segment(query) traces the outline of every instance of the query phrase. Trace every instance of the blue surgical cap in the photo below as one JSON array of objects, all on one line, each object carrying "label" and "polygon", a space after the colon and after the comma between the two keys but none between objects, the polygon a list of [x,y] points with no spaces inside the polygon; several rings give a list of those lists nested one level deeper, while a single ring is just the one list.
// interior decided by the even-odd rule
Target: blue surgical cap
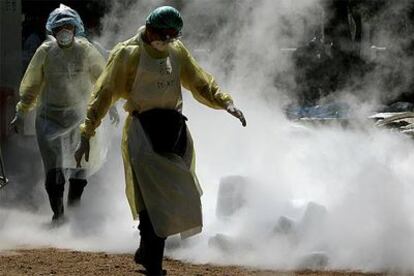
[{"label": "blue surgical cap", "polygon": [[75,28],[75,36],[85,36],[85,31],[83,23],[78,13],[74,10],[66,5],[60,4],[59,8],[57,8],[50,13],[46,25],[46,29],[48,33],[52,34],[52,30],[56,28],[66,24],[72,24]]}]

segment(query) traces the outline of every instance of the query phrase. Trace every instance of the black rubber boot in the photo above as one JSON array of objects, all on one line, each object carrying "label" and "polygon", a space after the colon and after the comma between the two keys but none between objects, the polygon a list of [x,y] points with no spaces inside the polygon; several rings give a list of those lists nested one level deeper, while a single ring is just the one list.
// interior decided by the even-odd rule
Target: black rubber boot
[{"label": "black rubber boot", "polygon": [[139,247],[136,251],[134,257],[134,261],[138,264],[142,265],[147,270],[143,272],[146,275],[167,275],[167,271],[164,269],[159,270],[161,271],[152,271],[147,269],[148,266],[145,262],[144,264],[144,254],[145,248],[144,250],[145,244],[141,238]]},{"label": "black rubber boot", "polygon": [[149,217],[147,211],[145,210],[139,213],[139,218],[140,222],[139,227],[141,239],[140,246],[136,252],[134,258],[136,263],[141,264],[146,270],[146,275],[166,275],[167,271],[162,269],[162,263],[166,238],[159,237],[156,235]]},{"label": "black rubber boot", "polygon": [[48,194],[49,198],[50,205],[53,212],[52,223],[57,224],[63,220],[64,210],[63,199],[65,179],[63,173],[61,169],[52,169],[47,172],[45,184],[46,190]]},{"label": "black rubber boot", "polygon": [[135,253],[134,258],[135,263],[142,265],[144,264],[144,255],[143,257],[144,251],[144,243],[142,237],[140,240],[140,244],[138,249],[137,249]]},{"label": "black rubber boot", "polygon": [[68,206],[72,207],[77,206],[80,204],[81,197],[85,187],[87,184],[87,180],[83,179],[69,179],[69,183],[68,202]]},{"label": "black rubber boot", "polygon": [[57,222],[63,219],[64,213],[63,197],[57,197],[51,198],[53,197],[49,197],[49,199],[53,213],[52,220],[53,222]]}]

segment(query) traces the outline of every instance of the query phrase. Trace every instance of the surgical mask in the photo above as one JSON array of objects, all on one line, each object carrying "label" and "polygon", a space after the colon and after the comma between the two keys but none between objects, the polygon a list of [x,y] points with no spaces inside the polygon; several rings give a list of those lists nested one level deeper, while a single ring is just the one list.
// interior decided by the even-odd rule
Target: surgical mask
[{"label": "surgical mask", "polygon": [[63,29],[56,34],[56,39],[59,45],[66,46],[70,45],[72,42],[74,35],[73,31],[69,30]]},{"label": "surgical mask", "polygon": [[168,47],[169,43],[164,41],[156,40],[157,41],[152,41],[151,44],[152,47],[161,52],[167,51],[166,50]]}]

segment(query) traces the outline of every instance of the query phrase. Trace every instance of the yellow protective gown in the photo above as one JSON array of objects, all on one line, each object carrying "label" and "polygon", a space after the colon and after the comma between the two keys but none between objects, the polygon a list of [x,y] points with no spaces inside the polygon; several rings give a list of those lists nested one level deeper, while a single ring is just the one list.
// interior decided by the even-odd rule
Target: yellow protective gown
[{"label": "yellow protective gown", "polygon": [[[137,93],[136,87],[140,85],[140,91],[145,91],[140,82],[147,83],[149,90],[152,84],[157,85],[157,80],[151,79],[139,80],[139,67],[143,65],[140,62],[143,55],[153,60],[163,62],[171,57],[172,63],[176,60],[178,64],[172,66],[173,74],[177,73],[180,85],[191,91],[195,99],[208,106],[217,109],[224,109],[232,99],[228,94],[220,90],[213,77],[199,66],[181,42],[177,40],[171,44],[167,52],[159,52],[142,42],[141,35],[145,28],[141,28],[137,35],[128,40],[117,45],[113,50],[104,71],[96,83],[91,101],[89,106],[85,123],[81,125],[81,131],[84,136],[91,137],[95,134],[95,130],[99,125],[111,105],[120,98],[126,99],[125,110],[130,113],[134,111],[140,112],[156,108],[167,108],[181,111],[182,103],[181,93],[168,93],[158,97],[154,100],[151,93]],[[139,160],[141,156],[131,156],[144,152],[139,150],[131,149],[129,139],[144,139],[139,133],[140,126],[135,121],[132,116],[128,116],[124,129],[122,143],[122,149],[126,180],[126,193],[134,219],[138,218],[138,212],[146,208],[157,204],[156,198],[143,198],[138,180],[137,173],[144,173],[133,164],[135,159]],[[165,231],[159,230],[157,234],[164,236],[174,233],[172,231]],[[194,173],[194,163],[191,155],[192,171]],[[151,162],[158,158],[157,156],[149,161]],[[184,162],[189,164],[188,159]],[[187,179],[184,175],[182,179]],[[168,227],[161,228],[168,229]]]},{"label": "yellow protective gown", "polygon": [[[25,73],[20,86],[20,99],[15,110],[20,113],[25,113],[37,105],[36,120],[36,133],[39,146],[46,172],[51,169],[58,168],[65,168],[72,169],[71,177],[83,177],[93,171],[77,170],[73,154],[80,139],[79,125],[84,120],[92,86],[99,76],[105,65],[105,60],[86,38],[75,37],[73,45],[67,48],[60,48],[55,39],[51,38],[43,43],[36,51]],[[102,158],[104,153],[99,147],[93,147],[91,163],[85,166],[91,170],[91,165],[96,166],[99,162],[94,162]]]}]

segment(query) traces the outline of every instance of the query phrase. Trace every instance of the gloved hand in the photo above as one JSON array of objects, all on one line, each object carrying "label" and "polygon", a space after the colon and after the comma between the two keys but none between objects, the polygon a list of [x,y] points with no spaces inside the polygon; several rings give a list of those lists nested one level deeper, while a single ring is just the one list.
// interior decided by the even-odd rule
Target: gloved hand
[{"label": "gloved hand", "polygon": [[89,138],[87,138],[83,136],[81,136],[81,140],[75,152],[75,154],[74,156],[77,164],[77,168],[81,168],[81,164],[82,158],[85,154],[85,161],[88,162],[89,160],[90,145]]},{"label": "gloved hand", "polygon": [[229,113],[240,120],[244,128],[247,124],[246,120],[242,112],[238,108],[237,109],[233,103],[229,103],[226,108],[227,112]]},{"label": "gloved hand", "polygon": [[16,134],[17,133],[23,134],[24,130],[24,119],[25,119],[23,114],[18,112],[17,111],[13,119],[10,123],[10,128],[15,130]]},{"label": "gloved hand", "polygon": [[116,106],[112,106],[109,111],[109,115],[111,123],[116,126],[118,126],[118,125],[120,121],[119,113],[118,112]]}]

